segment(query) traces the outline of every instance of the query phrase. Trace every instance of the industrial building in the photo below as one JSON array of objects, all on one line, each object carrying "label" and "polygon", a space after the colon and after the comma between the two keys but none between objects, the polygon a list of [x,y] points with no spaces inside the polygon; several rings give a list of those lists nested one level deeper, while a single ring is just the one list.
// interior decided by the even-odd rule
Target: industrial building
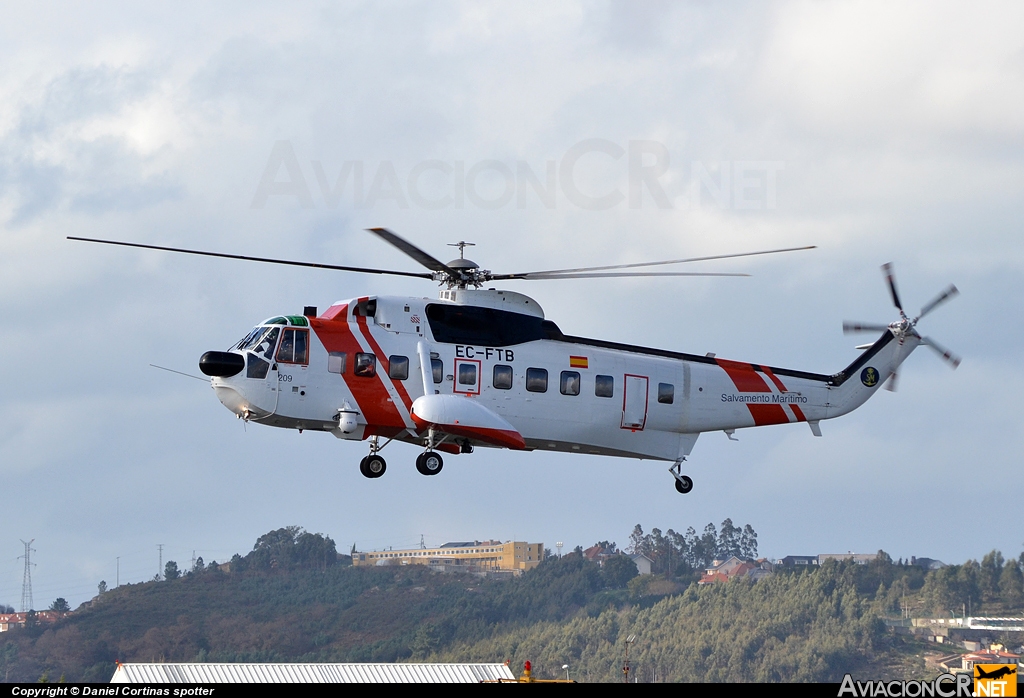
[{"label": "industrial building", "polygon": [[507,665],[495,663],[489,664],[361,663],[339,664],[291,663],[267,664],[255,663],[119,663],[110,683],[143,683],[148,684],[171,683],[193,684],[220,683],[455,683],[515,682],[515,677]]},{"label": "industrial building", "polygon": [[367,552],[353,552],[352,559],[354,566],[422,564],[443,570],[474,571],[486,572],[497,571],[509,571],[517,574],[536,567],[543,558],[543,543],[529,543],[521,541],[491,541],[453,542],[447,543],[437,548],[421,548]]}]

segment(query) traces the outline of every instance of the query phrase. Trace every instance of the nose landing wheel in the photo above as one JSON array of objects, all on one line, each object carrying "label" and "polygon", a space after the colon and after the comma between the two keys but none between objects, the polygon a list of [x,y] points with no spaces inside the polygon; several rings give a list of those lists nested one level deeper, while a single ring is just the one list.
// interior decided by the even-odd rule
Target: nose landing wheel
[{"label": "nose landing wheel", "polygon": [[417,471],[422,474],[428,476],[435,475],[440,472],[443,467],[443,459],[437,452],[431,451],[426,451],[417,457],[416,462]]}]

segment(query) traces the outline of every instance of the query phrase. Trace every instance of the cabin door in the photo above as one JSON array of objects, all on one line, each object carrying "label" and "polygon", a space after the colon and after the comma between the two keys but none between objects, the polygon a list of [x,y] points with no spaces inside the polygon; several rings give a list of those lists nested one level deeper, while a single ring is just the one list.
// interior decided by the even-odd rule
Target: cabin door
[{"label": "cabin door", "polygon": [[646,421],[648,401],[648,377],[626,374],[624,378],[624,386],[623,409],[621,427],[625,429],[642,430]]}]

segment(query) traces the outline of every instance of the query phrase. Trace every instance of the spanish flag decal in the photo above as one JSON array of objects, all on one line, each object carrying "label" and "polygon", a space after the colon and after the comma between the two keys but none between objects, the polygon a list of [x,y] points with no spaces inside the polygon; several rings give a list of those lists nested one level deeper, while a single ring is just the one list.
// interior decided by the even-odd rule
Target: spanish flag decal
[{"label": "spanish flag decal", "polygon": [[588,369],[589,365],[588,358],[583,356],[570,356],[570,367],[575,368]]}]

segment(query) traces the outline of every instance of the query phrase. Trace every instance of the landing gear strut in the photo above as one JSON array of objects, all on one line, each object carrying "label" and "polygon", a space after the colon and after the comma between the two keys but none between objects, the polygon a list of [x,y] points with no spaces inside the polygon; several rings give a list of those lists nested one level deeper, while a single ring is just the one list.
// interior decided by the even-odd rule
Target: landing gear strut
[{"label": "landing gear strut", "polygon": [[370,454],[362,459],[359,465],[361,474],[368,478],[374,479],[382,476],[386,470],[386,461],[377,453],[384,447],[379,445],[378,436],[373,436],[370,440]]},{"label": "landing gear strut", "polygon": [[691,478],[681,474],[681,465],[685,458],[681,458],[674,463],[669,469],[675,481],[675,487],[678,492],[682,494],[689,493],[693,487],[693,482]]}]

